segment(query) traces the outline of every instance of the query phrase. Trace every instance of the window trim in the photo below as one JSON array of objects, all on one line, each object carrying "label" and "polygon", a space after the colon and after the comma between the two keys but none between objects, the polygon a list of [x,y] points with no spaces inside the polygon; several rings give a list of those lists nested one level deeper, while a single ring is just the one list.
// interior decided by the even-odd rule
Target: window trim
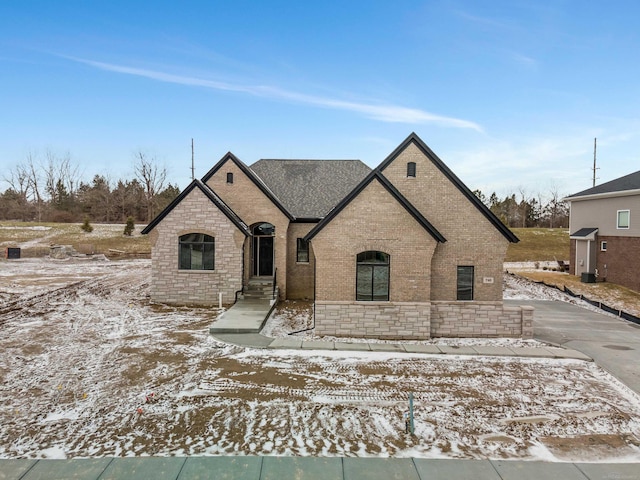
[{"label": "window trim", "polygon": [[[624,210],[617,210],[617,221],[616,223],[617,229],[621,229],[628,230],[630,227],[630,212],[629,208]],[[626,226],[621,226],[620,217],[621,212],[622,213],[626,213],[627,215],[626,222]]]},{"label": "window trim", "polygon": [[[296,263],[306,264],[310,263],[309,250],[309,242],[304,240],[304,238],[298,237],[296,244]],[[306,260],[301,258],[301,254],[303,254],[306,253]],[[301,245],[304,245],[304,248],[301,248]]]},{"label": "window trim", "polygon": [[[356,265],[355,298],[357,302],[388,302],[390,299],[390,281],[391,277],[390,264],[390,255],[382,251],[369,250],[358,253],[356,256]],[[358,287],[360,276],[361,267],[371,267],[371,291],[368,298],[362,298],[358,291]],[[374,298],[375,286],[375,275],[376,269],[386,269],[386,298],[382,299],[378,298]],[[386,263],[373,262],[365,259],[359,261],[359,257],[371,253],[375,255],[380,254],[384,255],[386,258]]]},{"label": "window trim", "polygon": [[[457,295],[456,294],[457,301],[473,301],[475,292],[475,269],[473,265],[457,265],[457,275],[456,279]],[[461,269],[465,269],[470,269],[471,277],[471,281],[470,285],[471,293],[470,298],[461,298],[461,296],[468,296],[460,294],[468,290],[468,286],[461,283]],[[469,270],[467,270],[468,274]]]},{"label": "window trim", "polygon": [[[211,235],[200,232],[190,232],[182,235],[178,236],[178,270],[184,272],[206,272],[215,271],[215,238]],[[200,268],[194,268],[192,253],[195,245],[202,248],[202,259]],[[189,261],[190,265],[188,267],[183,262],[183,248],[189,245]],[[202,235],[202,241],[185,241],[188,237],[195,234],[198,235]],[[210,261],[210,269],[206,257],[204,256],[210,251],[211,256]],[[210,245],[210,249],[205,250],[205,247]]]},{"label": "window trim", "polygon": [[607,251],[607,241],[601,241],[600,244],[600,251],[605,252]]},{"label": "window trim", "polygon": [[226,175],[226,183],[229,184],[233,184],[234,182],[234,177],[233,172],[227,172]]},{"label": "window trim", "polygon": [[416,171],[417,169],[416,162],[407,162],[407,178],[416,178]]}]

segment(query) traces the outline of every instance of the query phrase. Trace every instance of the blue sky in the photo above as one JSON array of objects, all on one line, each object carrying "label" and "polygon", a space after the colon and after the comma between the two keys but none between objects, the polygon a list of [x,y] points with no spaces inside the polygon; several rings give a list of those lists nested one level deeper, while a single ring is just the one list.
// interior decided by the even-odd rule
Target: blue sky
[{"label": "blue sky", "polygon": [[523,189],[531,195],[546,194],[552,187],[567,195],[590,187],[594,137],[598,137],[598,184],[640,169],[640,1],[540,0],[345,1],[341,2],[259,1],[110,2],[26,0],[0,3],[0,161],[3,172],[24,161],[30,151],[43,160],[46,150],[62,155],[68,152],[89,181],[95,173],[117,178],[132,178],[134,153],[142,150],[167,167],[170,181],[184,188],[190,180],[191,138],[195,143],[196,177],[200,177],[229,150],[249,165],[261,158],[357,158],[374,167],[414,130],[470,188],[503,195]]}]

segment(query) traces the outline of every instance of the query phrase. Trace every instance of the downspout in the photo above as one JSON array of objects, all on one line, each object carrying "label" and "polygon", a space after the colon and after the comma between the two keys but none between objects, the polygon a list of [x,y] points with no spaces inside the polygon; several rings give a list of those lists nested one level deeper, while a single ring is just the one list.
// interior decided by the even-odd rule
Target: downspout
[{"label": "downspout", "polygon": [[[313,297],[312,320],[312,325],[311,327],[292,332],[288,333],[288,335],[293,335],[299,333],[301,333],[315,329],[315,310],[316,288],[317,279],[316,274],[316,268],[315,253],[314,256],[314,276]],[[310,247],[312,242],[309,242]],[[311,248],[310,251],[311,253]]]},{"label": "downspout", "polygon": [[242,267],[241,276],[242,288],[239,290],[235,292],[235,298],[234,303],[236,303],[238,299],[238,294],[243,293],[244,289],[244,285],[245,263],[245,244],[243,241],[242,250],[242,263],[241,261]]},{"label": "downspout", "polygon": [[590,271],[590,267],[591,247],[591,241],[589,240],[587,240],[587,245],[586,260],[587,258],[586,265],[586,271],[587,273],[591,273]]}]

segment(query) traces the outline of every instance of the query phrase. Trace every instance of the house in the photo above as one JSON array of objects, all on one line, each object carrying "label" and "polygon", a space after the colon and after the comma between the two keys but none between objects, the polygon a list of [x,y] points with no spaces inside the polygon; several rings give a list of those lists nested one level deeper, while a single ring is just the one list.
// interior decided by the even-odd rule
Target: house
[{"label": "house", "polygon": [[609,281],[640,292],[640,171],[638,171],[566,197],[564,200],[570,203],[570,244],[571,260],[570,273],[581,277],[586,282]]},{"label": "house", "polygon": [[502,300],[502,265],[508,244],[519,241],[460,180],[413,132],[374,170],[357,160],[260,160],[249,167],[229,152],[200,180],[195,180],[142,231],[152,238],[152,300],[180,304],[216,304],[219,294],[229,305],[254,277],[276,282],[281,299],[313,299],[316,334],[325,335],[411,339],[438,336],[531,336],[532,308],[505,306]]}]

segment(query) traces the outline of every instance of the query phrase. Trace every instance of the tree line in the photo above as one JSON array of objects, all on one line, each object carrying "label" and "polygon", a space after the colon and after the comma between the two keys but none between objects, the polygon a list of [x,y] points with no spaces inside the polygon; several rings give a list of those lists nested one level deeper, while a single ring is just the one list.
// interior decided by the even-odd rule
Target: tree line
[{"label": "tree line", "polygon": [[105,175],[95,175],[91,181],[83,181],[78,163],[73,162],[69,153],[59,155],[47,150],[43,159],[29,152],[25,159],[3,174],[3,179],[9,186],[0,196],[0,220],[13,220],[47,222],[79,222],[88,218],[91,222],[124,223],[130,216],[137,222],[148,222],[181,192],[178,187],[166,182],[167,173],[166,168],[160,166],[155,158],[143,152],[136,152],[133,164],[135,175],[133,179],[113,179]]},{"label": "tree line", "polygon": [[539,192],[536,196],[528,193],[524,188],[519,188],[517,192],[500,199],[494,191],[488,198],[479,189],[473,192],[507,227],[524,228],[532,227],[561,228],[569,228],[569,209],[568,204],[562,201],[563,196],[556,187],[552,187],[546,195]]}]

